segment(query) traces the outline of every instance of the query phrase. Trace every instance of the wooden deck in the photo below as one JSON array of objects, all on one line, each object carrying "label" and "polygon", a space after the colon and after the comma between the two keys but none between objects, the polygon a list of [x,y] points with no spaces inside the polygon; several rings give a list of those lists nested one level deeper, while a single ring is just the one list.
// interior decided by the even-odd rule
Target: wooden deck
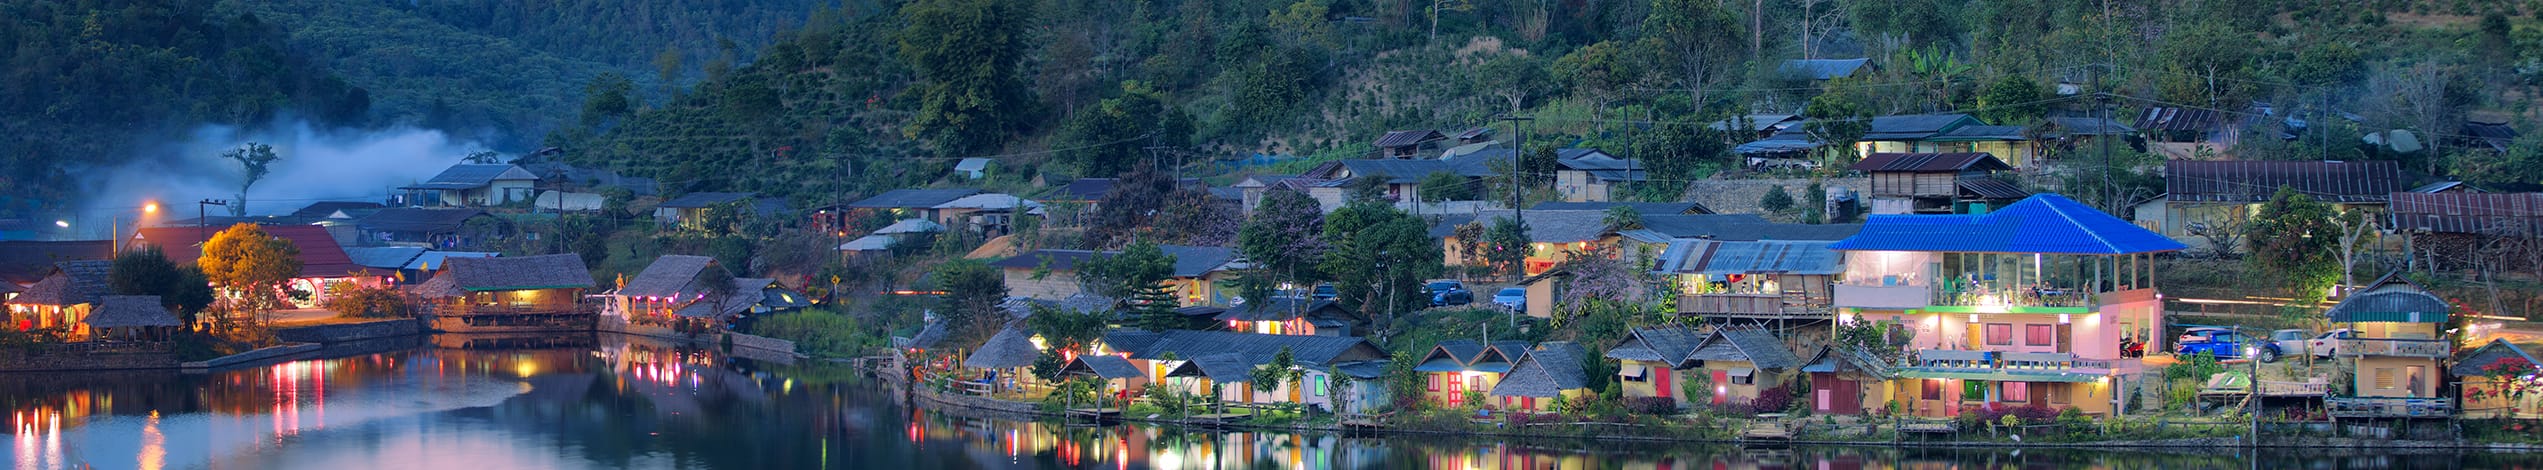
[{"label": "wooden deck", "polygon": [[1091,408],[1073,408],[1066,411],[1067,416],[1072,419],[1084,419],[1099,422],[1110,422],[1119,421],[1124,410],[1120,408],[1099,407]]}]

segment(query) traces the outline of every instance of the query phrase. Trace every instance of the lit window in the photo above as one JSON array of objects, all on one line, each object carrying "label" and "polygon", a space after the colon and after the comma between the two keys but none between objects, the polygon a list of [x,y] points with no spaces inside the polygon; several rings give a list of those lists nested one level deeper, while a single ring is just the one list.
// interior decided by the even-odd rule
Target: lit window
[{"label": "lit window", "polygon": [[2012,325],[2005,323],[1993,323],[1984,325],[1984,335],[1985,343],[1989,345],[2013,345]]},{"label": "lit window", "polygon": [[2041,324],[2025,325],[2026,331],[2026,337],[2025,344],[2031,346],[2050,346],[2054,345],[2055,329],[2054,325]]},{"label": "lit window", "polygon": [[2000,397],[2003,402],[2021,403],[2030,401],[2030,396],[2027,382],[2000,382]]}]

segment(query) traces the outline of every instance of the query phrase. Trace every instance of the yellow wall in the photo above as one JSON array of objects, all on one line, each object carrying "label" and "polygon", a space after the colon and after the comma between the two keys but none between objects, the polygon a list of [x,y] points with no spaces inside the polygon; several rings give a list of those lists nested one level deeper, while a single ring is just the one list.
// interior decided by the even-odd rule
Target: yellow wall
[{"label": "yellow wall", "polygon": [[2355,376],[2355,397],[2434,397],[2437,384],[2442,380],[2439,361],[2435,359],[2379,356],[2366,356],[2357,358]]}]

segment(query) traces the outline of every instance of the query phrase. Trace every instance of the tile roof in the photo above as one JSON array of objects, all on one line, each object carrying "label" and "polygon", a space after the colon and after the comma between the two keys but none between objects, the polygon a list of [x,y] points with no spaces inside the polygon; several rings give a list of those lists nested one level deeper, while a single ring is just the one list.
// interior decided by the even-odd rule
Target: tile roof
[{"label": "tile roof", "polygon": [[2282,185],[2325,202],[2344,203],[2380,203],[2388,200],[2390,194],[2403,191],[2399,163],[2392,161],[2211,161],[2170,160],[2165,163],[2166,198],[2171,201],[2252,203],[2269,201]]},{"label": "tile roof", "polygon": [[1389,131],[1373,142],[1373,146],[1380,148],[1388,148],[1410,146],[1425,142],[1448,139],[1446,135],[1436,130],[1399,130]]},{"label": "tile roof", "polygon": [[[330,278],[352,276],[389,276],[390,272],[355,264],[324,226],[308,225],[262,225],[257,227],[269,236],[291,241],[299,251],[302,264],[300,276],[304,278]],[[201,245],[207,236],[216,236],[225,228],[217,227],[153,227],[136,230],[134,243],[160,247],[170,260],[181,265],[194,264],[201,255]]]},{"label": "tile roof", "polygon": [[740,201],[750,200],[755,197],[757,193],[745,192],[696,192],[686,194],[657,205],[660,208],[703,208]]},{"label": "tile roof", "polygon": [[356,226],[368,231],[381,232],[418,232],[441,233],[457,232],[468,220],[478,217],[492,217],[486,211],[466,208],[429,208],[401,207],[381,210],[361,218],[355,222]]},{"label": "tile roof", "polygon": [[1801,363],[1774,333],[1759,329],[1726,327],[1709,336],[1687,357],[1687,361],[1747,361],[1762,369],[1787,369],[1801,366]]},{"label": "tile roof", "polygon": [[1664,273],[1693,274],[1749,274],[1772,273],[1811,275],[1832,275],[1844,271],[1841,256],[1829,247],[1833,241],[1745,241],[1681,240],[1672,242],[1662,253],[1655,270]]},{"label": "tile roof", "polygon": [[143,327],[171,327],[183,325],[163,304],[160,296],[150,295],[108,295],[102,297],[102,301],[82,322],[92,328]]},{"label": "tile roof", "polygon": [[1830,246],[1834,250],[2072,254],[2105,255],[2178,251],[2185,245],[2057,194],[2043,192],[1984,215],[1871,215],[1858,234]]},{"label": "tile roof", "polygon": [[448,259],[433,280],[451,279],[457,289],[472,292],[567,288],[588,288],[594,286],[592,276],[577,254],[555,254],[517,257],[459,258]]},{"label": "tile roof", "polygon": [[1696,202],[1576,202],[1548,201],[1529,207],[1529,211],[1574,210],[1606,211],[1614,207],[1631,207],[1640,215],[1690,215],[1713,214],[1711,210]]},{"label": "tile roof", "polygon": [[1043,353],[1030,341],[1031,331],[1021,322],[1011,322],[990,338],[963,361],[963,367],[982,369],[1010,369],[1030,366]]},{"label": "tile roof", "polygon": [[1957,153],[1874,153],[1848,168],[1852,170],[1867,172],[1954,172],[1974,170],[2010,170],[2010,166],[1990,154],[1979,152],[1961,152]]},{"label": "tile roof", "polygon": [[2396,193],[2391,195],[2389,208],[2397,229],[2444,233],[2505,234],[2543,234],[2543,193]]},{"label": "tile roof", "polygon": [[848,204],[847,207],[856,208],[890,209],[897,208],[932,208],[971,196],[978,195],[984,191],[972,188],[951,188],[947,189],[895,189]]},{"label": "tile roof", "polygon": [[686,296],[700,291],[703,286],[694,286],[695,280],[702,271],[714,265],[714,259],[706,256],[678,255],[663,255],[617,290],[616,295],[632,297],[658,297],[673,298]]},{"label": "tile roof", "polygon": [[69,306],[96,302],[102,297],[110,294],[108,277],[112,262],[103,260],[56,262],[54,271],[43,279],[29,286],[21,293],[6,303],[17,305]]},{"label": "tile roof", "polygon": [[0,284],[27,285],[39,281],[56,269],[56,263],[67,261],[92,260],[110,260],[113,256],[114,242],[110,240],[89,240],[85,241],[0,241]]},{"label": "tile roof", "polygon": [[1544,398],[1558,396],[1562,391],[1583,389],[1588,385],[1588,378],[1582,362],[1587,355],[1584,349],[1575,343],[1566,341],[1547,342],[1538,349],[1531,351],[1518,362],[1490,392],[1490,396],[1501,397],[1515,396]]},{"label": "tile roof", "polygon": [[1813,80],[1829,80],[1850,77],[1869,64],[1868,58],[1855,58],[1851,59],[1795,59],[1782,62],[1777,73],[1791,77]]},{"label": "tile roof", "polygon": [[1061,367],[1061,375],[1066,376],[1074,375],[1089,376],[1106,379],[1122,379],[1126,378],[1143,379],[1147,378],[1140,368],[1130,363],[1127,359],[1111,355],[1082,354]]}]

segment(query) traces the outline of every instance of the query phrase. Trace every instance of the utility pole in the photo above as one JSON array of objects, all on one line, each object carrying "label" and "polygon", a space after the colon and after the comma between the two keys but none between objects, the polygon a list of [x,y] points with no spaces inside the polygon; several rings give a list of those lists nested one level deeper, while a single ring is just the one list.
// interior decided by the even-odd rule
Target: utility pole
[{"label": "utility pole", "polygon": [[1513,157],[1510,174],[1510,208],[1513,213],[1514,222],[1524,227],[1524,215],[1521,207],[1523,187],[1521,176],[1526,170],[1525,165],[1527,148],[1525,147],[1527,136],[1523,123],[1534,119],[1528,116],[1506,115],[1499,119],[1512,123],[1514,132],[1517,136],[1517,141],[1513,148]]}]

